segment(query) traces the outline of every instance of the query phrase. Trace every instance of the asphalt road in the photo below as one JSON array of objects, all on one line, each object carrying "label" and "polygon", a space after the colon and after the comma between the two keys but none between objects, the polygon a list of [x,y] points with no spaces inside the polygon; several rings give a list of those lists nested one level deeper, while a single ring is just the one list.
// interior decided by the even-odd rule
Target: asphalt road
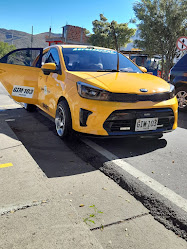
[{"label": "asphalt road", "polygon": [[[144,139],[138,140],[134,138],[114,138],[102,139],[85,137],[79,134],[75,134],[72,138],[65,141],[66,145],[70,148],[80,157],[85,161],[92,164],[97,169],[101,168],[105,164],[110,164],[111,169],[115,169],[115,165],[111,164],[111,152],[114,159],[121,160],[120,162],[135,169],[144,174],[143,177],[148,177],[149,181],[153,181],[154,180],[173,194],[185,201],[187,198],[187,183],[186,179],[187,175],[187,113],[179,113],[179,127],[174,131],[163,136],[163,138],[155,140],[150,140]],[[9,125],[43,171],[48,178],[67,176],[72,174],[71,170],[67,168],[64,172],[61,171],[58,164],[55,165],[53,169],[49,168],[41,155],[42,151],[42,147],[48,137],[42,135],[43,130],[39,130],[41,122],[45,129],[53,132],[54,136],[56,136],[53,122],[47,118],[39,111],[35,113],[28,113],[22,109],[17,109],[15,110],[9,110],[9,114],[10,120]],[[129,172],[125,177],[125,171],[118,170],[111,172],[107,172],[107,170],[102,170],[117,182],[120,183],[120,178],[126,177],[127,180]],[[177,226],[184,231],[186,228],[186,224],[187,220],[184,211],[180,212],[181,206],[175,201],[175,206],[179,208],[180,221]],[[55,145],[51,144],[54,149],[49,159],[47,154],[46,156],[47,160],[52,160],[54,161],[58,151],[55,151]],[[132,184],[136,184],[136,188],[142,188],[142,192],[147,190],[147,188],[144,189],[144,181],[139,185],[132,180]],[[121,184],[121,186],[125,188],[131,193],[133,193],[133,189],[128,182],[128,186]],[[74,174],[84,173],[84,169],[77,168],[74,172]],[[159,196],[155,192],[149,190],[154,199],[159,199]],[[3,96],[7,94],[0,85],[1,98],[3,101]],[[149,208],[151,204],[154,210],[155,201],[146,206]],[[170,225],[165,223],[171,230],[173,225]],[[165,213],[165,220],[167,220],[168,213]],[[170,202],[165,205],[170,207]],[[15,120],[11,122],[11,116]],[[163,202],[159,200],[159,205],[163,203]],[[167,199],[167,196],[160,196],[163,197]],[[131,178],[129,177],[129,182],[131,182]],[[174,211],[171,207],[171,213]],[[140,201],[142,197],[142,193],[141,194]],[[180,222],[182,218],[183,223]],[[116,177],[116,171],[118,175]]]}]

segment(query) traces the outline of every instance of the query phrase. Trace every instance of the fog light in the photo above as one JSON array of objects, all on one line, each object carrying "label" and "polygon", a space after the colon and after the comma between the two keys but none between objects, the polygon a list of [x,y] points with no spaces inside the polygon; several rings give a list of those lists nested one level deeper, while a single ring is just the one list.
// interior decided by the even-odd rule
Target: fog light
[{"label": "fog light", "polygon": [[88,125],[86,124],[87,122],[88,117],[91,113],[92,115],[92,112],[88,110],[80,108],[80,126],[82,126],[86,127]]}]

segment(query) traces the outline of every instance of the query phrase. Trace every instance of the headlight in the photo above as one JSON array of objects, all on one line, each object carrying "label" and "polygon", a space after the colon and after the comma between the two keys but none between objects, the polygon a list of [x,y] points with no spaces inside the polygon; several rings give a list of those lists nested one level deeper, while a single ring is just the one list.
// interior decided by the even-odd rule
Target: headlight
[{"label": "headlight", "polygon": [[96,100],[101,100],[105,101],[109,100],[109,92],[100,88],[96,87],[92,85],[86,84],[88,83],[80,82],[81,81],[77,82],[77,89],[80,96],[84,98]]},{"label": "headlight", "polygon": [[175,96],[175,89],[174,85],[170,84],[169,83],[170,87],[170,93],[169,91],[170,95],[170,98],[174,98]]}]

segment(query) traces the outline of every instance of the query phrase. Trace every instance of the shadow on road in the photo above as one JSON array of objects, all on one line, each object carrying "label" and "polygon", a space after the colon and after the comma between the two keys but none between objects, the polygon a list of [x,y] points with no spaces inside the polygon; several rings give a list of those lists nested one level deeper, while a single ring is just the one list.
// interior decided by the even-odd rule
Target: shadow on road
[{"label": "shadow on road", "polygon": [[32,113],[28,113],[22,109],[22,113],[19,117],[16,109],[9,112],[9,116],[15,117],[15,120],[8,122],[9,125],[16,135],[26,148],[30,154],[48,178],[69,176],[79,174],[90,172],[96,169],[87,164],[83,164],[81,160],[77,160],[76,156],[67,146],[55,133],[54,127],[54,123],[50,120],[42,115],[38,112]]},{"label": "shadow on road", "polygon": [[183,112],[179,112],[178,121],[178,127],[182,128],[187,129],[187,113]]},{"label": "shadow on road", "polygon": [[130,138],[116,138],[114,139],[110,139],[109,141],[105,140],[101,141],[97,140],[98,139],[94,140],[96,143],[110,151],[120,158],[126,158],[133,157],[146,154],[159,149],[163,148],[167,145],[167,141],[164,139],[148,139],[142,138],[144,139]]},{"label": "shadow on road", "polygon": [[[102,147],[106,150],[112,153],[120,159],[129,158],[142,155],[147,154],[153,151],[163,148],[167,145],[167,141],[164,139],[159,139],[149,140],[145,139],[127,138],[114,138],[102,139],[96,138],[98,139],[91,138],[93,139],[89,139]],[[96,168],[98,169],[104,165],[102,164],[108,161],[108,159],[107,159],[103,156],[89,147],[84,144],[85,143],[81,141],[82,136],[80,134],[79,136],[79,140],[78,138],[74,140],[74,143],[70,142],[71,141],[67,142],[69,147],[73,150],[77,149],[76,150],[76,153],[84,160],[88,162]]]},{"label": "shadow on road", "polygon": [[[23,144],[45,174],[48,178],[56,177],[60,177],[79,174],[95,170],[94,168],[86,164],[82,165],[81,162],[77,162],[76,154],[85,161],[91,163],[97,170],[107,158],[101,158],[102,156],[92,150],[81,141],[82,135],[76,135],[66,141],[62,141],[55,133],[55,127],[53,122],[39,112],[29,113],[22,109],[7,110],[9,118],[14,116],[15,120],[8,123],[11,128]],[[120,158],[128,158],[149,153],[156,150],[163,148],[167,145],[167,141],[164,139],[156,139],[152,140],[131,138],[116,138],[100,139],[91,138],[91,140],[113,153]]]},{"label": "shadow on road", "polygon": [[[16,136],[14,132],[12,132],[12,131],[6,123],[5,120],[11,120],[11,116],[8,115],[14,112],[15,109],[17,113],[18,118],[19,116],[20,109],[22,112],[22,108],[14,109],[9,110],[3,109],[0,108],[0,133],[4,135],[5,135],[4,139],[3,140],[5,141],[0,141],[0,147],[1,149],[4,145],[7,149],[7,147],[11,147],[14,142],[11,141],[16,140],[20,141],[19,140]],[[5,137],[6,137],[8,138],[6,139]]]}]

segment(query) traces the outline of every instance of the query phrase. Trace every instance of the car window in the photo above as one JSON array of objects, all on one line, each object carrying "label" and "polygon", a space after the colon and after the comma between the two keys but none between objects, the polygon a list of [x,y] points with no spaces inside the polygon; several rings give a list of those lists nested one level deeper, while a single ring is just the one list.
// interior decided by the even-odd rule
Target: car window
[{"label": "car window", "polygon": [[45,52],[42,56],[42,63],[40,64],[44,65],[48,56],[48,52],[50,51]]},{"label": "car window", "polygon": [[[36,57],[38,57],[41,52],[40,49],[19,49],[21,50],[16,50],[8,54],[2,58],[0,62],[3,63],[18,65],[34,67],[39,67],[39,64],[37,65],[34,64]],[[40,56],[39,58],[41,58]]]},{"label": "car window", "polygon": [[[72,71],[92,71],[117,70],[117,52],[113,50],[100,49],[80,48],[62,48],[63,55],[67,70]],[[142,71],[133,63],[126,57],[119,53],[119,70],[123,72],[129,72],[142,73]]]},{"label": "car window", "polygon": [[42,57],[42,62],[47,63],[55,63],[58,69],[59,67],[60,69],[60,60],[58,52],[59,51],[55,48],[51,48],[47,54],[45,59],[45,54],[44,57],[44,62]]}]

